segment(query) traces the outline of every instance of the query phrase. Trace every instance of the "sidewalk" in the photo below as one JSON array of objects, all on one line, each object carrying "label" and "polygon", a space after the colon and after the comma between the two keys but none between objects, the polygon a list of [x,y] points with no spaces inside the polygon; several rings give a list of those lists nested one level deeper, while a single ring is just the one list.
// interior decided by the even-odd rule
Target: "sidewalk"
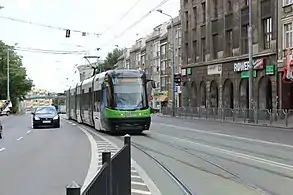
[{"label": "sidewalk", "polygon": [[[263,120],[259,120],[258,123],[252,123],[244,122],[244,119],[240,119],[238,118],[233,121],[233,120],[229,118],[224,120],[216,118],[217,119],[210,118],[206,119],[205,117],[201,118],[195,117],[176,116],[176,118],[189,119],[198,120],[215,122],[228,123],[233,123],[242,125],[253,126],[268,127],[272,127],[284,129],[292,129],[293,131],[293,116],[291,116],[288,120],[288,125],[286,128],[285,124],[285,120],[273,121],[271,125],[270,122],[270,121]],[[161,113],[156,113],[158,114],[154,114],[154,116],[165,117],[173,117],[169,115],[165,115]]]}]

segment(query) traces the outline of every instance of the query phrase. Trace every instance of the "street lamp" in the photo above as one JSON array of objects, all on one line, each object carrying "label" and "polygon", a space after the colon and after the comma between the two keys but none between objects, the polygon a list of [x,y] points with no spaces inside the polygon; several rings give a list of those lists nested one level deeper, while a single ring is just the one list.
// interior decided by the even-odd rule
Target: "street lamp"
[{"label": "street lamp", "polygon": [[119,45],[116,45],[114,46],[123,50],[124,66],[125,69],[126,67],[126,65],[127,67],[128,70],[129,69],[129,65],[128,67],[127,64],[126,63],[126,49],[125,48],[121,48]]},{"label": "street lamp", "polygon": [[253,60],[253,52],[252,35],[252,0],[249,0],[249,20],[248,37],[249,57],[249,65],[250,63],[249,70],[249,113],[249,118],[248,122],[254,122],[254,118],[253,103],[254,103],[253,98],[253,73],[254,69]]},{"label": "street lamp", "polygon": [[174,79],[175,69],[174,65],[175,61],[175,35],[174,20],[172,16],[168,14],[164,13],[162,9],[159,9],[156,11],[167,16],[171,18],[171,35],[171,46],[169,50],[170,50],[172,54],[171,63],[171,76],[172,94],[172,116],[175,117],[175,84]]}]

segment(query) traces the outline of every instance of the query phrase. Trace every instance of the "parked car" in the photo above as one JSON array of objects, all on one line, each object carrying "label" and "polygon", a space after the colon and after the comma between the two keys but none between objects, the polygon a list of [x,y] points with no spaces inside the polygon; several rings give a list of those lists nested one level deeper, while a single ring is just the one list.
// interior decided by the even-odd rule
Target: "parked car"
[{"label": "parked car", "polygon": [[31,113],[32,115],[32,128],[35,129],[39,127],[49,127],[60,128],[60,118],[59,114],[54,106],[40,106],[42,107],[38,107]]}]

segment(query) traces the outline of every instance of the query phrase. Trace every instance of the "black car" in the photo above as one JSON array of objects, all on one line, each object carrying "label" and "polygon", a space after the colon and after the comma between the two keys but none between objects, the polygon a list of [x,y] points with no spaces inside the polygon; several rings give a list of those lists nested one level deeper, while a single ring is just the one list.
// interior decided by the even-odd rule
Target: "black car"
[{"label": "black car", "polygon": [[33,112],[32,113],[32,128],[34,129],[40,127],[49,127],[60,128],[60,117],[55,107],[53,106],[43,106],[36,108],[37,109]]}]

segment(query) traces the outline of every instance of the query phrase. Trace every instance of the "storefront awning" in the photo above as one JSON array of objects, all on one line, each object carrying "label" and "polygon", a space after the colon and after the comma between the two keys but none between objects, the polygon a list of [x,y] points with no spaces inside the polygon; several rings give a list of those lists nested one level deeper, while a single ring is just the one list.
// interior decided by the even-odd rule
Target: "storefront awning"
[{"label": "storefront awning", "polygon": [[164,95],[159,95],[158,99],[156,99],[160,102],[163,102],[168,101],[168,96]]}]

